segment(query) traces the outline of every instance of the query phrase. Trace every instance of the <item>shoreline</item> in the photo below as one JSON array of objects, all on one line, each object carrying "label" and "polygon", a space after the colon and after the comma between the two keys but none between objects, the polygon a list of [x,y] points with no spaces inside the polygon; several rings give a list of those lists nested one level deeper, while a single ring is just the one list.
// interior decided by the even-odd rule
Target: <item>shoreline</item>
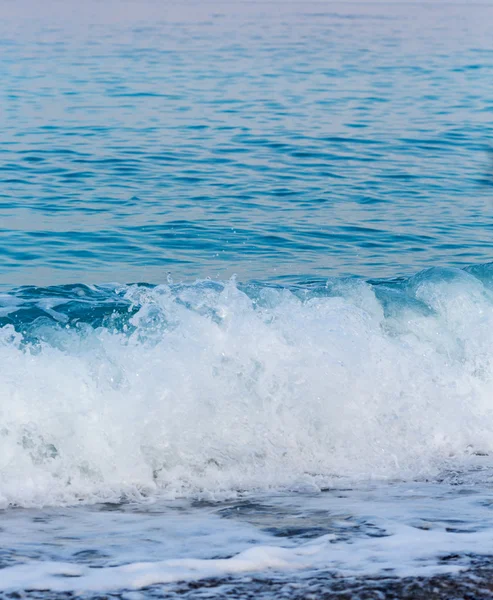
[{"label": "shoreline", "polygon": [[239,578],[212,578],[196,581],[167,584],[159,584],[139,589],[95,592],[51,592],[47,590],[14,590],[0,593],[0,599],[15,599],[27,597],[39,600],[67,600],[75,598],[83,598],[89,600],[143,600],[149,598],[207,598],[236,600],[278,598],[289,600],[325,600],[336,598],[342,600],[415,600],[419,599],[434,600],[446,600],[458,598],[469,600],[485,600],[493,598],[493,556],[481,558],[481,565],[473,566],[459,573],[428,576],[392,577],[374,576],[366,578],[341,576],[330,573],[323,573],[311,578],[301,576],[290,578],[272,578],[252,575]]}]

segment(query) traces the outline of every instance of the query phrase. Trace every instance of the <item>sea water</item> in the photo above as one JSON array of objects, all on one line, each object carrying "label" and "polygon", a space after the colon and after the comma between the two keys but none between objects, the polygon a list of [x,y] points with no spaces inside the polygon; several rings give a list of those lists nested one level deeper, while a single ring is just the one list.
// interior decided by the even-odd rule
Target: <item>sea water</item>
[{"label": "sea water", "polygon": [[68,592],[87,595],[106,593],[134,599],[157,594],[247,596],[261,591],[269,597],[314,593],[333,578],[398,577],[457,573],[493,553],[493,231],[492,5],[334,3],[316,2],[183,3],[122,1],[0,4],[1,127],[0,162],[0,595],[24,591],[47,598]]}]

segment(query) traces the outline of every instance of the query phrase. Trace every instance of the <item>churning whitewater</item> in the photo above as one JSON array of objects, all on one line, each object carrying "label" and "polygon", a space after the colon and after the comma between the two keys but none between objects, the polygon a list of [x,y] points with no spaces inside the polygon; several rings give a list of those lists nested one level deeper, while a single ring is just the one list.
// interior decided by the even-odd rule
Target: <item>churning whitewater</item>
[{"label": "churning whitewater", "polygon": [[286,288],[250,283],[198,281],[194,284],[84,286],[76,285],[51,288],[19,288],[0,296],[0,423],[0,505],[32,506],[142,498],[147,496],[225,498],[243,491],[257,491],[269,488],[317,489],[338,480],[434,478],[456,469],[465,469],[475,456],[493,452],[493,412],[491,408],[493,352],[493,268],[493,264],[462,270],[429,269],[411,278],[387,281],[331,280],[324,285],[308,284]]}]

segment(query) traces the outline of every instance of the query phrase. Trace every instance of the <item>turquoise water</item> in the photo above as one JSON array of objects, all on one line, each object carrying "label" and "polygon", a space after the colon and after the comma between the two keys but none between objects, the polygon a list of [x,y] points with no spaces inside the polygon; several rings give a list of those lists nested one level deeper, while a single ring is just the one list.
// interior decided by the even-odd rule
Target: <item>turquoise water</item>
[{"label": "turquoise water", "polygon": [[316,2],[172,3],[152,1],[33,2],[0,3],[0,514],[0,598],[23,592],[42,598],[111,597],[135,600],[147,597],[305,598],[351,582],[354,587],[368,579],[452,575],[478,564],[491,566],[493,453],[493,80],[492,5],[333,3]]},{"label": "turquoise water", "polygon": [[5,4],[0,31],[2,82],[1,92],[0,197],[0,279],[3,285],[124,282],[163,283],[169,271],[176,281],[208,277],[224,279],[236,273],[240,280],[289,282],[343,275],[379,278],[413,274],[426,266],[459,266],[491,260],[493,203],[488,149],[493,142],[491,6],[395,6],[372,4],[277,3],[185,5],[181,8],[154,2],[75,6],[50,1],[44,11]]}]

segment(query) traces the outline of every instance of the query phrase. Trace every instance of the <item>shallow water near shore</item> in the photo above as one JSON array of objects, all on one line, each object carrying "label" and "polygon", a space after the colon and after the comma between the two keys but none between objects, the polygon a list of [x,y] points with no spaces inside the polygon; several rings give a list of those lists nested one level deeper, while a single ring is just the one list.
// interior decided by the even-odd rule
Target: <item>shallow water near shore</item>
[{"label": "shallow water near shore", "polygon": [[[2,527],[3,540],[1,590],[50,590],[52,594],[74,592],[90,596],[103,593],[120,594],[125,590],[147,590],[150,595],[166,589],[168,594],[190,595],[202,587],[220,595],[236,584],[245,595],[248,589],[248,575],[256,578],[252,588],[269,592],[266,580],[270,580],[276,593],[282,587],[284,597],[295,597],[318,590],[328,593],[345,579],[351,584],[368,580],[393,582],[403,578],[426,578],[443,575],[458,576],[467,569],[482,564],[489,553],[493,523],[491,511],[491,485],[477,485],[477,474],[461,482],[450,476],[440,483],[409,483],[365,484],[353,489],[337,487],[318,492],[276,493],[253,495],[225,502],[189,501],[113,504],[38,510],[15,509],[3,516]],[[174,585],[180,582],[185,585],[180,592]]]},{"label": "shallow water near shore", "polygon": [[0,26],[1,101],[0,187],[0,597],[71,598],[220,597],[239,598],[410,597],[449,598],[454,589],[481,599],[491,593],[493,446],[493,163],[491,5],[257,2],[182,4],[135,2],[76,3],[51,0],[41,10],[29,1],[3,5]]}]

